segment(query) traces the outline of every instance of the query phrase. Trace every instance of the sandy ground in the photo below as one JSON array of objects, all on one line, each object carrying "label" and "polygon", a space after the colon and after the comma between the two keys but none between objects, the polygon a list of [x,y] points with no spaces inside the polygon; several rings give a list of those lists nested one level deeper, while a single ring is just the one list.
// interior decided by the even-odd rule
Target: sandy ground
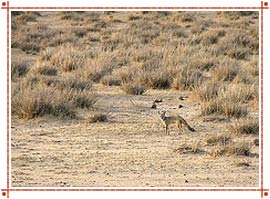
[{"label": "sandy ground", "polygon": [[[24,120],[12,119],[11,146],[12,187],[28,186],[57,187],[61,186],[74,187],[80,186],[95,187],[221,187],[254,187],[259,185],[259,157],[235,156],[226,156],[214,157],[208,154],[216,150],[216,146],[206,146],[206,137],[228,131],[229,121],[208,120],[200,116],[200,105],[189,98],[182,102],[177,98],[181,95],[187,95],[191,93],[181,93],[176,91],[150,90],[141,96],[126,96],[119,87],[106,87],[96,84],[94,88],[101,96],[96,110],[81,111],[80,115],[83,119],[94,112],[108,112],[108,122],[103,122],[87,124],[83,120],[61,120],[48,117],[30,120]],[[181,114],[196,131],[188,134],[187,130],[179,134],[177,129],[174,125],[170,126],[170,135],[165,135],[165,131],[157,115],[158,110],[166,110],[171,114]],[[184,145],[192,146],[197,145],[201,151],[196,153],[180,153],[176,149]],[[235,135],[234,141],[241,139],[241,141],[252,142],[256,136],[245,135],[240,137]],[[155,109],[150,109],[154,98],[162,98],[163,102]],[[252,146],[251,151],[258,154],[258,147]],[[248,163],[250,166],[236,166],[240,162]],[[177,108],[180,103],[190,108]]]}]

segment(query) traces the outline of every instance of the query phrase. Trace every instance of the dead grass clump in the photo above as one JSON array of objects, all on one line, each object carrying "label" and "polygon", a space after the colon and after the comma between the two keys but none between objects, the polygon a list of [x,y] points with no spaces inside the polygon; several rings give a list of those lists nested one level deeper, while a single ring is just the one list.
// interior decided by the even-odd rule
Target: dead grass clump
[{"label": "dead grass clump", "polygon": [[194,90],[194,96],[198,98],[202,101],[204,102],[206,101],[210,101],[210,100],[215,98],[218,97],[218,93],[222,86],[221,83],[214,81],[209,81],[201,85]]},{"label": "dead grass clump", "polygon": [[94,107],[94,105],[97,101],[98,99],[95,95],[86,93],[84,92],[79,92],[73,97],[76,98],[72,101],[74,101],[73,104],[75,107],[83,109],[85,108],[89,109]]},{"label": "dead grass clump", "polygon": [[42,51],[40,56],[39,61],[42,62],[46,61],[47,65],[51,65],[57,67],[60,71],[65,72],[69,72],[77,69],[82,67],[86,58],[85,54],[83,54],[87,51],[84,51],[79,47],[72,46],[70,43],[66,45],[59,46],[55,48],[47,48],[43,51]]},{"label": "dead grass clump", "polygon": [[206,31],[208,32],[203,32],[205,33],[201,35],[201,44],[205,46],[210,46],[208,45],[216,44],[218,42],[218,38],[219,38],[218,32],[214,31]]},{"label": "dead grass clump", "polygon": [[137,15],[130,15],[128,18],[128,20],[133,21],[141,19],[141,17]]},{"label": "dead grass clump", "polygon": [[109,121],[108,120],[107,116],[104,114],[102,114],[98,113],[100,114],[95,114],[87,118],[86,121],[88,123],[105,122]]},{"label": "dead grass clump", "polygon": [[75,119],[77,116],[75,111],[71,110],[70,111],[70,107],[66,105],[62,104],[57,104],[53,106],[49,109],[48,114],[58,117],[59,117],[63,119]]},{"label": "dead grass clump", "polygon": [[249,118],[249,119],[242,120],[238,120],[234,122],[230,128],[232,133],[235,134],[251,134],[258,135],[259,133],[259,122],[258,118],[254,118],[254,119]]},{"label": "dead grass clump", "polygon": [[[245,117],[248,113],[247,106],[242,104],[242,102],[240,101],[236,101],[232,99],[227,99],[227,101],[226,102],[226,97],[223,102],[219,102],[222,103],[220,111],[220,115],[221,114],[227,117],[237,117],[235,118]],[[221,104],[217,105],[220,106],[220,105]]]},{"label": "dead grass clump", "polygon": [[76,113],[73,110],[70,104],[67,100],[66,96],[54,90],[41,87],[37,87],[34,89],[29,88],[25,88],[19,91],[12,94],[12,114],[13,114],[20,118],[24,118],[29,119],[46,115],[47,114],[63,118],[68,118],[72,119],[76,117]]},{"label": "dead grass clump", "polygon": [[88,90],[92,87],[93,83],[91,81],[87,80],[83,80],[79,78],[71,77],[66,77],[63,81],[61,87],[62,85],[62,89],[67,88],[74,89],[72,90],[83,91]]},{"label": "dead grass clump", "polygon": [[237,46],[238,47],[234,47],[230,49],[226,52],[226,56],[227,55],[231,58],[239,60],[247,60],[250,54],[249,49],[247,48],[242,48],[242,49]]},{"label": "dead grass clump", "polygon": [[246,156],[249,156],[253,154],[250,151],[251,147],[250,144],[246,143],[231,143],[233,144],[226,145],[226,147],[222,150],[221,151],[222,154],[227,155]]},{"label": "dead grass clump", "polygon": [[241,117],[245,117],[248,113],[247,109],[247,105],[243,104],[243,101],[240,99],[235,98],[231,98],[231,96],[225,96],[227,97],[222,96],[210,100],[203,103],[201,107],[201,111],[202,115],[206,115],[217,114],[222,115],[229,118],[232,117],[240,118]]},{"label": "dead grass clump", "polygon": [[199,142],[196,142],[194,143],[190,146],[186,144],[184,144],[181,146],[173,150],[175,152],[182,154],[198,154],[205,153],[205,151],[201,149],[199,149]]},{"label": "dead grass clump", "polygon": [[120,86],[121,84],[121,80],[116,78],[116,77],[111,75],[107,75],[103,77],[101,81],[101,82],[103,85],[112,86]]},{"label": "dead grass clump", "polygon": [[[18,15],[16,17],[17,22],[20,22],[22,24],[26,24],[28,22],[34,22],[38,21],[36,19],[37,16],[39,16],[41,15],[37,12],[31,12],[27,11],[29,12],[22,12]],[[12,16],[14,16],[13,14]]]},{"label": "dead grass clump", "polygon": [[231,142],[231,137],[229,135],[225,134],[223,135],[217,135],[211,136],[206,139],[206,144],[209,146],[214,146],[218,145],[225,146],[230,142]]},{"label": "dead grass clump", "polygon": [[181,69],[180,74],[176,75],[176,76],[173,82],[173,87],[178,90],[192,90],[201,85],[202,78],[202,74],[200,70],[194,69],[192,69],[188,67],[185,67]]},{"label": "dead grass clump", "polygon": [[44,65],[38,65],[34,67],[31,70],[31,71],[33,74],[37,74],[49,76],[57,76],[58,72],[58,69],[56,67]]},{"label": "dead grass clump", "polygon": [[211,73],[214,79],[218,81],[231,81],[236,77],[240,70],[240,68],[238,64],[238,62],[227,59],[224,59],[220,64],[220,65],[211,70]]},{"label": "dead grass clump", "polygon": [[12,80],[16,80],[14,79],[22,77],[24,76],[28,73],[29,69],[29,63],[21,61],[18,62],[12,61],[11,68],[11,76]]},{"label": "dead grass clump", "polygon": [[246,162],[240,162],[235,165],[238,167],[249,167],[250,165],[250,163]]},{"label": "dead grass clump", "polygon": [[150,88],[157,89],[166,89],[170,88],[171,85],[173,80],[172,77],[172,76],[168,70],[166,69],[159,68],[158,70],[149,71],[145,71],[137,73],[136,78],[139,80],[140,84]]},{"label": "dead grass clump", "polygon": [[122,87],[122,90],[126,93],[132,95],[142,95],[146,90],[146,88],[142,86],[135,85],[131,83],[126,83],[128,84],[124,84]]},{"label": "dead grass clump", "polygon": [[83,85],[83,90],[81,86],[74,87],[68,83],[67,85],[63,85],[69,80],[64,81],[63,79],[54,77],[40,76],[33,77],[29,76],[12,85],[12,113],[13,114],[20,118],[27,118],[27,119],[44,116],[45,115],[50,115],[61,118],[65,118],[72,119],[76,118],[75,108],[86,108],[88,109],[93,107],[97,100],[97,98],[94,94],[84,91],[86,85]]},{"label": "dead grass clump", "polygon": [[245,69],[245,72],[249,73],[251,75],[256,77],[259,76],[259,68],[258,57],[257,57],[255,58],[254,58],[250,61],[243,64],[243,68]]},{"label": "dead grass clump", "polygon": [[187,33],[183,30],[177,30],[173,33],[173,37],[174,36],[178,38],[184,38],[188,37]]}]

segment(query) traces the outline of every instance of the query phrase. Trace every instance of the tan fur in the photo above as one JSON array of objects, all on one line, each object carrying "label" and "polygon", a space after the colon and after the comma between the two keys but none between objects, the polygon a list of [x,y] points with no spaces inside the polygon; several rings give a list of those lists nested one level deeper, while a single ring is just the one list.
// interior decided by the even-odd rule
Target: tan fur
[{"label": "tan fur", "polygon": [[167,111],[163,111],[160,113],[160,117],[163,122],[163,123],[165,127],[166,136],[168,134],[169,136],[168,130],[168,126],[171,124],[176,124],[179,130],[181,129],[184,124],[190,131],[194,132],[196,130],[190,126],[189,125],[185,120],[183,117],[176,115],[178,116],[165,116],[166,112]]}]

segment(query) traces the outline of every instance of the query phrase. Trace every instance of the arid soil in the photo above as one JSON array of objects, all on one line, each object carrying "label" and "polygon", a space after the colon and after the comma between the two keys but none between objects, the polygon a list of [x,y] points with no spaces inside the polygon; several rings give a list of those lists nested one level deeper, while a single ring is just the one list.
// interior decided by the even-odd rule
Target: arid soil
[{"label": "arid soil", "polygon": [[[259,187],[259,146],[253,143],[259,135],[259,69],[258,65],[259,45],[259,12],[92,12],[12,12],[11,49],[11,113],[11,187],[247,187]],[[169,135],[165,135],[165,129],[159,116],[158,111],[167,111],[166,116],[181,115],[196,131],[190,133],[186,127],[179,132],[175,124],[169,126]],[[89,116],[99,113],[104,114],[108,121],[90,123]],[[150,108],[156,98],[162,100],[155,109]],[[147,92],[133,93],[141,88],[145,88]],[[188,96],[180,101],[179,96]]]},{"label": "arid soil", "polygon": [[[112,187],[192,187],[196,186],[205,187],[253,187],[258,186],[258,169],[259,161],[257,157],[235,156],[235,155],[216,157],[210,156],[211,152],[215,151],[215,147],[209,147],[206,143],[207,137],[228,131],[229,123],[225,121],[219,122],[212,118],[208,121],[204,118],[199,116],[199,105],[191,100],[179,101],[179,92],[148,90],[144,96],[127,96],[117,87],[106,87],[98,85],[94,88],[104,96],[99,104],[106,104],[105,109],[109,111],[108,122],[104,122],[88,124],[83,120],[75,121],[64,121],[46,117],[41,119],[25,120],[13,120],[12,139],[12,186],[63,186]],[[165,135],[165,131],[157,114],[157,110],[167,110],[172,113],[176,113],[183,116],[191,126],[197,131],[191,134],[186,128],[184,133],[178,133],[175,125],[170,126],[170,135]],[[198,145],[198,151],[193,153],[191,149],[181,153],[177,149],[184,145],[191,146]],[[151,109],[152,98],[162,98],[163,102],[155,109]],[[247,136],[240,138],[236,136],[233,140],[241,139],[241,141],[252,142],[255,136]],[[253,146],[250,151],[258,154],[258,147]],[[178,109],[178,104],[183,104],[189,108]],[[81,115],[90,114],[87,112],[82,112]],[[189,93],[180,93],[185,95]]]}]

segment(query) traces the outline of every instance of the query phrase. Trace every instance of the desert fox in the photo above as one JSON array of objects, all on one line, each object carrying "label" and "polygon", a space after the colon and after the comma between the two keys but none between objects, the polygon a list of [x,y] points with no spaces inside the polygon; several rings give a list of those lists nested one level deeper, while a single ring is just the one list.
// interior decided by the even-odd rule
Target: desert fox
[{"label": "desert fox", "polygon": [[189,125],[185,120],[184,118],[178,115],[176,116],[165,116],[166,112],[167,111],[163,111],[160,113],[160,117],[162,120],[166,129],[165,130],[166,134],[168,134],[169,136],[168,129],[169,124],[173,124],[176,123],[179,130],[180,130],[180,127],[181,129],[183,124],[187,126],[188,129],[193,132],[196,130],[190,126]]}]

